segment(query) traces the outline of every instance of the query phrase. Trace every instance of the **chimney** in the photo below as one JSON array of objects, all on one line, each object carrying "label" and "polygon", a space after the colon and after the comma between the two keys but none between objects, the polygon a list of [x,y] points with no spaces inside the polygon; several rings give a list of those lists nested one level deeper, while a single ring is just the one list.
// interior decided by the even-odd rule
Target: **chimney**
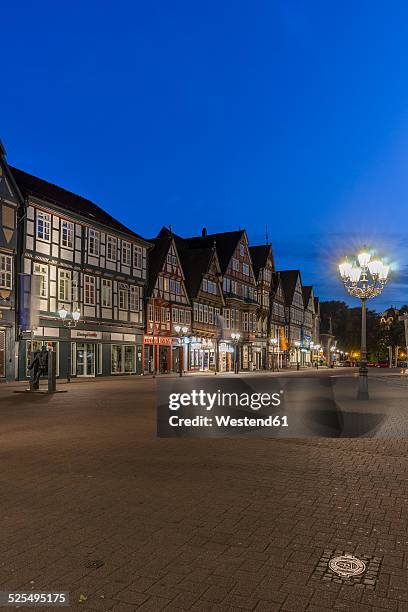
[{"label": "chimney", "polygon": [[206,227],[203,227],[202,230],[202,236],[204,239],[207,235],[207,231]]}]

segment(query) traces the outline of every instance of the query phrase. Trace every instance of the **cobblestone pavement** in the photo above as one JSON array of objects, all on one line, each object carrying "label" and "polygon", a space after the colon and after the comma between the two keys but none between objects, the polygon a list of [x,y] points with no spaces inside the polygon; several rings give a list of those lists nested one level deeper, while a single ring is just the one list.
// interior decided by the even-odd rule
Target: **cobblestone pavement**
[{"label": "cobblestone pavement", "polygon": [[[127,379],[67,385],[68,393],[30,396],[14,393],[12,388],[0,387],[0,446],[1,468],[0,590],[68,590],[72,609],[129,611],[134,610],[284,610],[408,611],[408,441],[395,438],[273,440],[269,439],[157,439],[155,435],[155,380]],[[371,560],[370,579],[350,585],[327,577],[323,566],[336,551]],[[377,383],[397,406],[405,406],[405,389],[379,379]]]}]

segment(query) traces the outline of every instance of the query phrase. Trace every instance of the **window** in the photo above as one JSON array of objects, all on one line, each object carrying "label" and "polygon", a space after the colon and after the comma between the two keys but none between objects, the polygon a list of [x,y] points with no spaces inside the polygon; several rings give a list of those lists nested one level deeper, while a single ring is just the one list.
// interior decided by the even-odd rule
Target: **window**
[{"label": "window", "polygon": [[202,282],[202,289],[204,292],[208,292],[208,283],[207,279],[204,278]]},{"label": "window", "polygon": [[224,315],[225,327],[226,329],[230,329],[231,323],[230,313],[230,309],[224,309]]},{"label": "window", "polygon": [[166,323],[167,319],[167,311],[166,307],[161,307],[161,323]]},{"label": "window", "polygon": [[87,305],[95,305],[95,277],[88,275],[84,275],[84,303]]},{"label": "window", "polygon": [[235,258],[233,258],[232,261],[232,269],[239,272],[240,267],[239,266],[239,261]]},{"label": "window", "polygon": [[128,310],[129,306],[129,293],[128,289],[124,287],[120,287],[119,290],[119,309],[122,310]]},{"label": "window", "polygon": [[203,317],[204,319],[203,312],[203,304],[200,303],[199,306],[199,322],[203,322]]},{"label": "window", "polygon": [[248,314],[249,313],[245,312],[243,314],[243,331],[246,332],[248,331],[249,324],[248,321]]},{"label": "window", "polygon": [[207,285],[207,289],[208,293],[217,294],[217,288],[216,284],[212,281],[208,280]]},{"label": "window", "polygon": [[74,231],[74,224],[65,220],[61,220],[61,246],[71,249],[73,249]]},{"label": "window", "polygon": [[208,305],[204,305],[204,323],[208,323]]},{"label": "window", "polygon": [[106,254],[107,260],[112,261],[116,261],[117,259],[117,240],[115,237],[108,235],[107,238],[106,250]]},{"label": "window", "polygon": [[242,243],[241,242],[239,248],[240,252],[240,256],[242,256],[242,258],[245,254],[245,245]]},{"label": "window", "polygon": [[185,321],[187,325],[191,324],[191,312],[192,311],[188,310],[186,311],[185,312]]},{"label": "window", "polygon": [[88,251],[90,255],[95,256],[99,256],[100,248],[100,235],[99,231],[90,228],[88,231]]},{"label": "window", "polygon": [[40,276],[39,293],[39,297],[44,298],[48,298],[48,267],[49,266],[35,263],[34,266],[34,275]]},{"label": "window", "polygon": [[71,302],[72,294],[72,273],[68,270],[64,270],[60,269],[58,273],[59,274],[58,291],[59,301]]},{"label": "window", "polygon": [[149,322],[153,322],[153,308],[152,304],[149,304],[148,307],[148,320]]},{"label": "window", "polygon": [[51,215],[47,213],[41,211],[37,211],[37,230],[36,234],[38,239],[43,241],[50,242]]},{"label": "window", "polygon": [[245,263],[243,263],[242,267],[243,273],[244,275],[249,276],[249,265]]},{"label": "window", "polygon": [[198,303],[194,302],[193,309],[194,307],[193,313],[193,317],[194,321],[198,321]]},{"label": "window", "polygon": [[0,254],[0,289],[12,289],[12,257],[4,254]]},{"label": "window", "polygon": [[131,246],[130,242],[122,241],[122,263],[125,265],[130,266],[131,264]]},{"label": "window", "polygon": [[[130,287],[130,293],[129,306],[131,311],[139,311],[141,308],[140,299],[141,301],[141,288],[135,285]],[[163,310],[166,310],[162,308],[162,315],[161,319],[163,323],[163,317]]]},{"label": "window", "polygon": [[128,373],[132,373],[136,372],[136,347],[132,345],[111,345],[111,373],[114,374]]},{"label": "window", "polygon": [[108,308],[112,307],[112,280],[102,278],[102,306]]},{"label": "window", "polygon": [[143,255],[143,248],[139,246],[135,245],[134,246],[134,267],[138,269],[142,269]]},{"label": "window", "polygon": [[169,291],[169,281],[168,277],[164,277],[163,280],[163,287],[164,291]]},{"label": "window", "polygon": [[167,256],[167,263],[170,264],[172,263],[172,257],[171,253],[168,253]]},{"label": "window", "polygon": [[214,310],[213,306],[209,306],[209,316],[208,321],[210,324],[214,324]]}]

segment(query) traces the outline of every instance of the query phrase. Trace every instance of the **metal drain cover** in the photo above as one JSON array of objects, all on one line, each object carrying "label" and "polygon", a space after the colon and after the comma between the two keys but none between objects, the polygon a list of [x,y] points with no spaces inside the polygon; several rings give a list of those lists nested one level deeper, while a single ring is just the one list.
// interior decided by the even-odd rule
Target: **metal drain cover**
[{"label": "metal drain cover", "polygon": [[333,557],[329,562],[329,567],[333,572],[342,577],[346,578],[361,575],[366,569],[366,564],[361,560],[351,555],[346,554],[339,556]]}]

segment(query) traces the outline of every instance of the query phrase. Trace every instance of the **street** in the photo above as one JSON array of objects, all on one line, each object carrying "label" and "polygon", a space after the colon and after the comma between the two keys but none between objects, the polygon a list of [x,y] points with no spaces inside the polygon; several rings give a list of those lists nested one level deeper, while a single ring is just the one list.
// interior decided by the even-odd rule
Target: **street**
[{"label": "street", "polygon": [[[139,377],[59,384],[60,393],[54,395],[18,393],[25,385],[0,385],[0,435],[2,502],[0,591],[70,591],[70,609],[87,610],[313,610],[408,610],[408,535],[406,511],[408,499],[408,452],[406,415],[408,380],[392,371],[370,371],[370,402],[355,401],[356,370],[341,368],[284,373],[239,375],[254,387],[263,379],[278,380],[290,395],[289,406],[298,407],[298,419],[307,424],[309,436],[298,439],[275,439],[253,436],[237,438],[156,438],[156,379]],[[355,554],[373,567],[371,578],[350,585],[320,569],[335,552]],[[335,408],[335,418],[313,400],[321,390]],[[196,384],[206,384],[210,377],[196,377]],[[181,384],[190,385],[193,377],[186,377]]]}]

